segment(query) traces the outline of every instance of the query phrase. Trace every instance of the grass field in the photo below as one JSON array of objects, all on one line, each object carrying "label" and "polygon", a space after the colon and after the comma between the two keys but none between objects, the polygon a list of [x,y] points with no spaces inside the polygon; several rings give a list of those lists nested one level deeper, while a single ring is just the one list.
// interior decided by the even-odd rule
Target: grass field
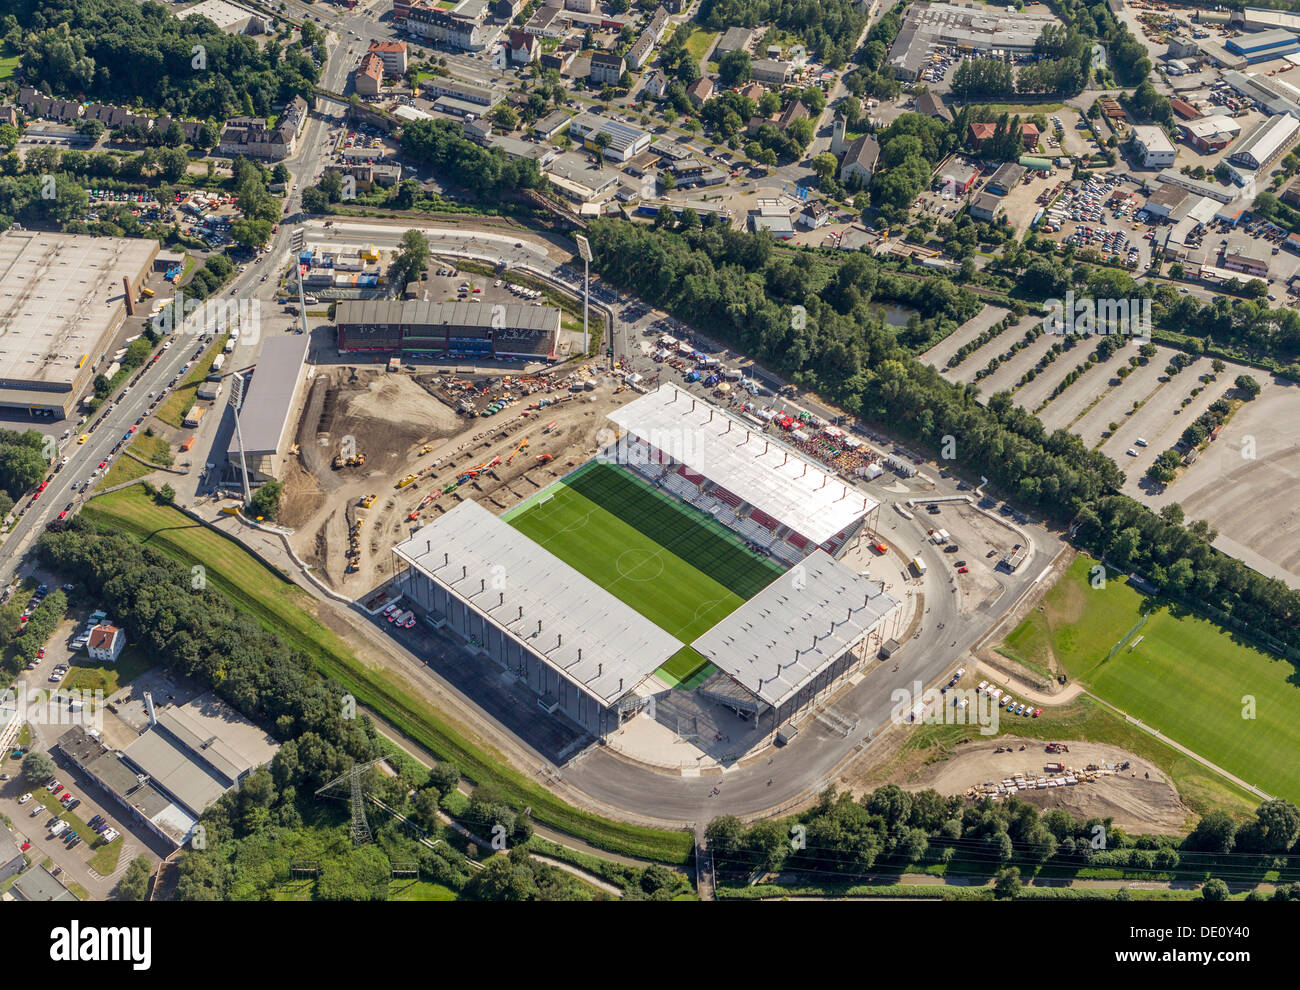
[{"label": "grass field", "polygon": [[[199,384],[204,381],[217,354],[221,353],[227,338],[227,334],[218,334],[207,352],[203,354],[187,376],[158,408],[155,414],[159,419],[174,427],[180,428],[185,414],[196,401]],[[185,346],[187,342],[182,338],[176,346]]]},{"label": "grass field", "polygon": [[153,501],[137,485],[91,500],[82,514],[94,524],[148,544],[188,567],[201,563],[212,586],[243,611],[310,658],[320,672],[334,679],[376,715],[441,759],[455,763],[472,782],[498,786],[516,808],[531,807],[534,820],[580,838],[597,847],[634,857],[679,864],[687,861],[694,846],[690,833],[650,828],[606,819],[574,807],[512,768],[501,755],[462,735],[458,727],[446,721],[441,712],[417,701],[417,692],[400,676],[362,662],[345,641],[318,616],[319,605],[308,594],[220,532],[197,523],[176,508]]},{"label": "grass field", "polygon": [[688,39],[686,43],[686,49],[692,59],[698,63],[704,56],[711,46],[718,33],[698,28]]},{"label": "grass field", "polygon": [[[684,643],[690,643],[780,574],[780,570],[748,551],[739,541],[727,537],[720,527],[693,516],[678,502],[644,484],[622,469],[593,461],[554,488],[552,497],[536,501],[508,519],[511,525]],[[683,659],[671,672],[682,681],[702,665],[703,658],[677,655]]]},{"label": "grass field", "polygon": [[1097,696],[1246,781],[1270,793],[1300,802],[1300,779],[1295,772],[1295,753],[1300,751],[1300,679],[1293,665],[1183,608],[1139,593],[1123,576],[1109,575],[1104,588],[1094,588],[1088,580],[1094,561],[1081,555],[1033,613],[1005,639],[1005,653],[1044,665],[1050,657]]},{"label": "grass field", "polygon": [[134,643],[125,647],[115,663],[102,663],[86,659],[73,665],[63,688],[68,690],[91,691],[102,690],[106,698],[153,666],[155,662]]}]

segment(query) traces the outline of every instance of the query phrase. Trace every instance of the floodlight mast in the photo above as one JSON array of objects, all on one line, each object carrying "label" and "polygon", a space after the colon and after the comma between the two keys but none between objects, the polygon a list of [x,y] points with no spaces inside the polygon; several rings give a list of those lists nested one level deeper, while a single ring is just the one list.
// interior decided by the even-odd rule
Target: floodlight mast
[{"label": "floodlight mast", "polygon": [[589,333],[588,329],[590,289],[589,272],[589,265],[592,258],[592,254],[588,238],[581,234],[575,234],[575,240],[578,246],[580,256],[584,262],[583,330],[583,356],[585,357],[589,348]]},{"label": "floodlight mast", "polygon": [[234,413],[237,443],[239,448],[240,464],[240,469],[245,508],[251,503],[251,493],[248,480],[245,451],[240,424],[239,408],[242,404],[244,385],[244,377],[236,372],[232,377],[232,388],[230,396],[230,403]]}]

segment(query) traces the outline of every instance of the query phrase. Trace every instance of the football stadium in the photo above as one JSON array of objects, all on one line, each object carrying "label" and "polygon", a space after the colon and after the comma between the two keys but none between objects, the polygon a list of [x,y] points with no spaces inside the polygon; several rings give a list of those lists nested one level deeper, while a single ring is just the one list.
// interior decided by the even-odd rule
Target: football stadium
[{"label": "football stadium", "polygon": [[465,500],[393,548],[398,587],[439,627],[455,633],[466,645],[527,682],[543,710],[604,738],[667,691],[692,692],[707,704],[722,705],[766,736],[813,707],[900,631],[901,603],[838,559],[872,531],[880,506],[853,486],[720,408],[667,385],[638,398],[609,416],[616,427],[596,455],[499,518],[477,502]]}]

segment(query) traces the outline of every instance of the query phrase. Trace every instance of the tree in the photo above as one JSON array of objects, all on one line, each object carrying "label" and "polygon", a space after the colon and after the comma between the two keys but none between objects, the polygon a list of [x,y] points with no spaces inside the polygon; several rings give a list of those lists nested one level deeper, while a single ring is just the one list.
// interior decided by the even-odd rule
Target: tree
[{"label": "tree", "polygon": [[518,113],[507,103],[502,102],[493,113],[493,118],[496,123],[504,129],[508,131],[513,130],[518,126],[519,120]]},{"label": "tree", "polygon": [[416,280],[427,266],[430,256],[428,241],[419,230],[412,229],[406,231],[402,237],[399,251],[393,263],[391,272],[394,282],[401,285]]},{"label": "tree", "polygon": [[21,767],[21,771],[25,780],[32,784],[43,784],[55,773],[56,767],[49,755],[43,752],[33,751],[24,757]]},{"label": "tree", "polygon": [[1010,867],[997,871],[994,884],[995,896],[1001,899],[1013,899],[1019,895],[1023,886],[1018,867]]},{"label": "tree", "polygon": [[149,859],[143,854],[138,856],[130,863],[116,887],[114,892],[117,899],[125,901],[144,901],[148,894],[149,883],[152,875],[152,869]]},{"label": "tree", "polygon": [[729,88],[749,81],[752,77],[751,61],[748,53],[742,50],[737,50],[726,53],[718,60],[719,78],[719,85],[724,88]]},{"label": "tree", "polygon": [[1209,901],[1221,902],[1227,900],[1229,896],[1229,889],[1227,885],[1223,880],[1216,878],[1211,878],[1203,885],[1201,893],[1204,900]]},{"label": "tree", "polygon": [[273,224],[263,219],[255,219],[241,218],[232,223],[230,229],[231,236],[235,243],[249,249],[256,249],[261,247],[269,241],[273,232]]},{"label": "tree", "polygon": [[265,483],[255,491],[249,504],[249,510],[253,517],[274,520],[279,510],[283,487],[282,483],[278,481],[270,481]]},{"label": "tree", "polygon": [[1218,855],[1225,855],[1233,851],[1237,828],[1236,823],[1230,815],[1225,812],[1216,810],[1208,813],[1200,819],[1196,826],[1183,842],[1186,849]]},{"label": "tree", "polygon": [[1238,389],[1245,393],[1248,399],[1252,399],[1260,395],[1261,387],[1257,381],[1250,375],[1242,374],[1237,377],[1234,383]]},{"label": "tree", "polygon": [[175,489],[169,484],[165,484],[158,490],[157,501],[166,504],[171,504],[175,498]]}]

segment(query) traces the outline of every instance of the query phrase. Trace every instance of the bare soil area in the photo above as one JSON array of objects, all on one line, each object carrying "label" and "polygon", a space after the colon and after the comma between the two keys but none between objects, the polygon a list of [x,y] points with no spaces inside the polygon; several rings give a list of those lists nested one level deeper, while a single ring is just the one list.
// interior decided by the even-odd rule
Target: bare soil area
[{"label": "bare soil area", "polygon": [[[391,577],[391,547],[468,496],[500,512],[512,508],[593,454],[608,412],[637,396],[614,378],[595,369],[576,372],[578,380],[593,379],[594,391],[569,392],[567,376],[525,396],[504,387],[499,376],[474,379],[482,393],[452,393],[437,386],[438,376],[392,373],[379,369],[343,367],[323,370],[312,383],[298,428],[297,460],[286,470],[281,523],[295,531],[290,538],[296,552],[329,586],[359,596]],[[465,394],[472,395],[475,412],[496,397],[512,400],[507,407],[489,418],[456,411],[456,405]],[[364,465],[332,467],[335,455],[350,449],[365,457]],[[469,471],[477,475],[456,484]]]},{"label": "bare soil area", "polygon": [[[1043,776],[1046,762],[1062,761],[1068,768],[1081,769],[1090,764],[1131,762],[1129,770],[1073,786],[1017,792],[1015,796],[1044,810],[1062,807],[1077,818],[1112,818],[1118,826],[1136,832],[1176,832],[1183,828],[1189,814],[1172,784],[1156,766],[1117,747],[1098,743],[1069,741],[1069,753],[1046,754],[1042,742],[1007,736],[991,740],[979,740],[960,746],[952,756],[940,762],[905,771],[899,785],[910,790],[933,789],[944,795],[963,795],[968,788],[1023,773],[1027,776]],[[1011,746],[1011,752],[995,753],[995,749]]]}]

